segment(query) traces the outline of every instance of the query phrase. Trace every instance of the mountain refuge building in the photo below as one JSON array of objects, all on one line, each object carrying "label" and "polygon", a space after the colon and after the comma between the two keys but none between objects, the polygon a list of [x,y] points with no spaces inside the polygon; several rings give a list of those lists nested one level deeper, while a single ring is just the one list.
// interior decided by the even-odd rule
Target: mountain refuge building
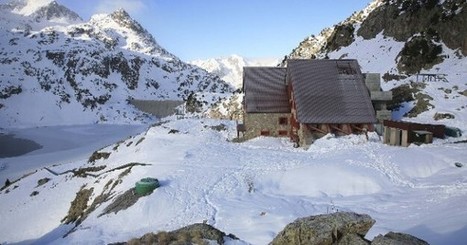
[{"label": "mountain refuge building", "polygon": [[[289,137],[298,146],[308,146],[316,139],[328,133],[343,135],[355,133],[364,133],[375,129],[374,124],[378,122],[369,89],[365,84],[365,79],[356,60],[329,60],[292,59],[287,61],[287,67],[244,67],[243,80],[244,102],[243,101],[244,111],[243,124],[239,125],[243,133],[244,139],[250,139],[259,136]],[[393,95],[384,94],[383,103],[378,102],[378,109],[386,111],[384,100]],[[389,113],[382,113],[383,117],[380,121],[387,119]],[[374,103],[379,100],[376,95]]]}]

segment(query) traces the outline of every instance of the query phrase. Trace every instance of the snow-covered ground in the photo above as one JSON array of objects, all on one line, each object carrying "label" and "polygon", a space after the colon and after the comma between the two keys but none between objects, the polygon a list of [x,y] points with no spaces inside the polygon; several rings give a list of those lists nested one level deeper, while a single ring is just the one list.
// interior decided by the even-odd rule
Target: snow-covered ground
[{"label": "snow-covered ground", "polygon": [[[149,232],[176,229],[189,224],[204,221],[251,244],[267,244],[288,223],[299,217],[339,211],[352,211],[369,214],[377,221],[367,236],[371,238],[378,234],[393,231],[407,232],[426,240],[432,244],[464,244],[467,239],[467,165],[467,145],[449,143],[454,139],[438,140],[430,145],[403,147],[393,147],[381,144],[377,135],[370,135],[370,141],[359,135],[335,138],[330,135],[319,140],[308,149],[295,149],[287,139],[259,138],[242,143],[229,142],[236,135],[234,122],[203,119],[173,120],[122,141],[104,148],[100,151],[111,153],[109,159],[99,159],[93,164],[87,162],[92,150],[85,154],[68,155],[71,150],[90,146],[92,140],[73,141],[65,151],[60,147],[68,144],[48,144],[40,141],[45,132],[51,139],[87,132],[104,132],[98,140],[110,139],[105,143],[133,133],[141,128],[108,127],[104,130],[98,126],[60,127],[55,130],[42,129],[20,130],[17,135],[35,140],[44,145],[43,149],[18,157],[0,160],[14,161],[18,165],[27,164],[28,172],[34,165],[31,156],[42,160],[37,171],[15,183],[0,194],[0,243],[11,242],[105,244],[110,242],[125,241]],[[99,194],[106,192],[106,184],[117,179],[123,176],[113,191],[111,200],[98,206],[71,234],[62,238],[74,226],[61,224],[79,188],[94,189],[88,204],[89,206]],[[144,177],[157,177],[163,185],[152,194],[142,198],[133,206],[126,210],[98,217],[117,195],[133,187],[135,182]],[[106,166],[98,177],[75,177],[70,173],[57,176],[42,168],[50,158],[49,169],[57,173],[76,168],[95,166]],[[124,169],[104,172],[131,162],[152,164],[148,166],[134,166],[128,175],[122,176]],[[0,171],[1,177],[19,173],[8,166]],[[217,131],[210,127],[222,124],[228,125],[226,131]],[[38,179],[50,178],[49,182],[38,186]],[[464,167],[455,167],[456,162],[463,163]]]}]

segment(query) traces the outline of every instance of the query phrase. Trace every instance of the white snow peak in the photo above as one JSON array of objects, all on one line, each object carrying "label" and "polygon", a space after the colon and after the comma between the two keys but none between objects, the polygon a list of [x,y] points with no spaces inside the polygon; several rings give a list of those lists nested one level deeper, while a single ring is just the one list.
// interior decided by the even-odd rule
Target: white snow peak
[{"label": "white snow peak", "polygon": [[227,82],[235,88],[242,88],[243,71],[243,67],[248,66],[276,66],[280,61],[276,58],[247,58],[234,54],[233,55],[226,57],[206,59],[207,60],[196,60],[189,62],[192,64],[202,68],[209,72],[214,74],[218,76],[223,80]]},{"label": "white snow peak", "polygon": [[28,16],[32,14],[41,8],[46,6],[52,3],[57,4],[54,0],[18,0],[13,2],[13,3],[18,4],[15,6],[17,6],[14,10],[14,12],[25,16]]}]

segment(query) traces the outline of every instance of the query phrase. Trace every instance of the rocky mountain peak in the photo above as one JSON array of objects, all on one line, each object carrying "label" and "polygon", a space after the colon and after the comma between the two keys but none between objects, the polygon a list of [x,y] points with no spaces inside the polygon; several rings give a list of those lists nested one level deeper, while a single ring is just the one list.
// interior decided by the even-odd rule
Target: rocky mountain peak
[{"label": "rocky mountain peak", "polygon": [[132,18],[123,8],[120,8],[110,14],[110,17],[116,22],[125,27],[132,29],[136,31],[144,31],[144,30],[141,25],[134,20]]},{"label": "rocky mountain peak", "polygon": [[6,1],[5,5],[4,3],[5,9],[11,10],[12,12],[26,16],[28,16],[35,12],[38,9],[49,4],[52,0],[40,0],[36,1],[30,0],[14,0],[10,1]]},{"label": "rocky mountain peak", "polygon": [[52,22],[64,24],[73,24],[78,23],[83,21],[79,15],[71,10],[55,1],[49,0],[14,0],[0,5],[0,9],[16,15],[18,15],[26,17],[25,21],[31,21],[26,19],[31,18],[33,22],[39,23],[42,22]]},{"label": "rocky mountain peak", "polygon": [[138,34],[148,36],[150,35],[146,29],[145,29],[136,21],[122,8],[120,8],[109,15],[109,17],[119,25],[122,27],[127,28],[133,31]]},{"label": "rocky mountain peak", "polygon": [[72,11],[66,7],[57,3],[56,1],[52,1],[47,5],[41,7],[31,14],[37,20],[35,21],[43,19],[50,21],[51,20],[64,19],[64,20],[72,23],[75,22],[79,22],[83,21],[81,17],[76,13]]},{"label": "rocky mountain peak", "polygon": [[126,48],[130,50],[152,55],[161,55],[171,59],[178,60],[178,58],[161,47],[150,33],[138,22],[130,16],[128,12],[121,8],[109,14],[97,14],[91,17],[89,24],[92,26],[97,27],[105,32],[107,36],[111,33],[115,34],[108,37],[115,42],[125,40]]},{"label": "rocky mountain peak", "polygon": [[132,19],[128,12],[123,8],[118,8],[118,9],[111,13],[111,15],[115,18],[126,19],[130,19],[130,20]]}]

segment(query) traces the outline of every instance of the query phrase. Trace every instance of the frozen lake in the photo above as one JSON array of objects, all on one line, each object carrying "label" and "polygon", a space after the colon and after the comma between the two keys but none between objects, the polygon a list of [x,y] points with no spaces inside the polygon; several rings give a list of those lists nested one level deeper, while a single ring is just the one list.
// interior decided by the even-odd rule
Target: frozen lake
[{"label": "frozen lake", "polygon": [[14,180],[31,171],[56,164],[61,164],[90,156],[94,151],[144,131],[148,127],[145,125],[117,125],[94,124],[90,125],[54,126],[4,130],[3,134],[0,137],[0,183],[4,183],[6,179]]},{"label": "frozen lake", "polygon": [[15,137],[15,135],[9,134],[0,134],[0,158],[13,157],[22,155],[42,148],[42,146],[31,140],[23,139]]}]

